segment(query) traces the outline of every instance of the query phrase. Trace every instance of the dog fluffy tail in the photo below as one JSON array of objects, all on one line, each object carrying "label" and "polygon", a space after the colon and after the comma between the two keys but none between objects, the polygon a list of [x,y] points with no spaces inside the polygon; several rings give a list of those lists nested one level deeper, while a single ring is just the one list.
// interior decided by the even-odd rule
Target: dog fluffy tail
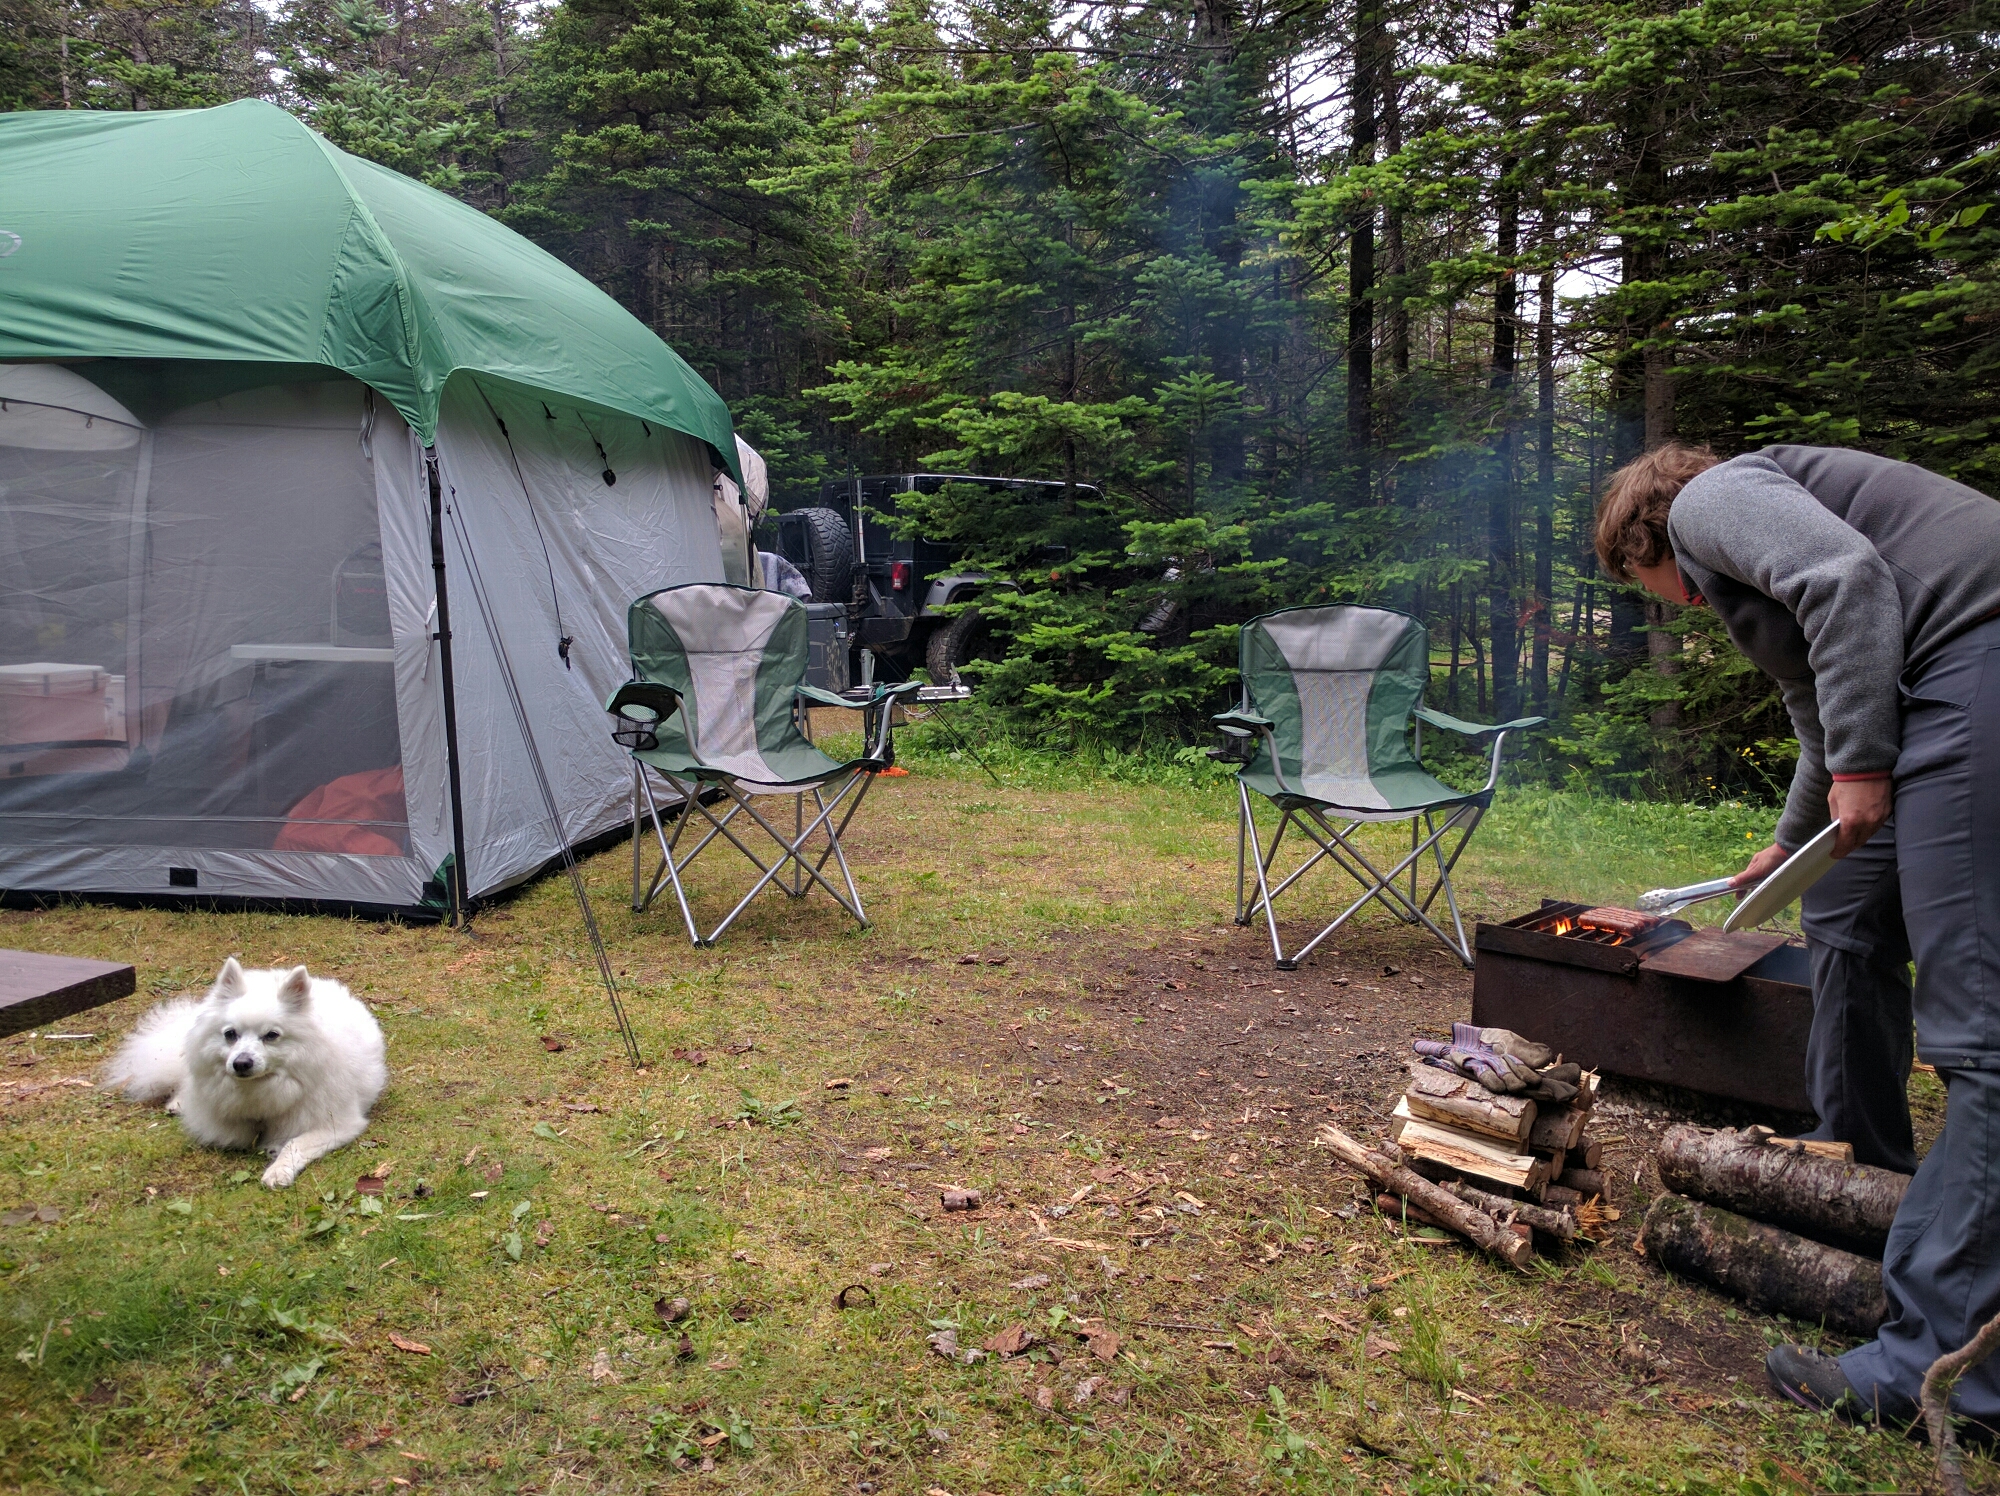
[{"label": "dog fluffy tail", "polygon": [[123,1090],[132,1100],[150,1104],[163,1104],[180,1088],[187,1074],[183,1048],[200,1002],[194,999],[183,999],[155,1007],[145,1015],[106,1067],[103,1084]]}]

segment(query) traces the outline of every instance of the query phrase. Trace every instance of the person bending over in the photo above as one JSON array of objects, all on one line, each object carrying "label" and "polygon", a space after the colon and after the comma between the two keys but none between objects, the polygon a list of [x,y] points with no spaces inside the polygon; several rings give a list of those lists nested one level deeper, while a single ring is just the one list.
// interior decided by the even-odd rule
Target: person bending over
[{"label": "person bending over", "polygon": [[[1857,1419],[1913,1419],[1924,1372],[1937,1356],[1963,1345],[2000,1307],[2000,854],[2000,693],[2000,501],[1913,465],[1845,449],[1779,445],[1724,461],[1706,449],[1668,443],[1614,473],[1597,512],[1596,549],[1607,576],[1637,582],[1669,602],[1712,608],[1739,650],[1778,684],[1801,750],[1773,844],[1756,853],[1737,881],[1754,884],[1834,819],[1836,867],[1801,900],[1816,1003],[1807,1056],[1807,1088],[1820,1122],[1812,1136],[1852,1142],[1858,1161],[1916,1174],[1890,1231],[1883,1270],[1889,1313],[1876,1339],[1837,1358],[1789,1344],[1766,1357],[1773,1384],[1792,1400]],[[1947,1088],[1946,1129],[1918,1168],[1907,1102],[1914,1015],[1915,1049]],[[1962,1415],[2000,1430],[2000,1363],[1989,1361],[1959,1382],[1954,1402]]]}]

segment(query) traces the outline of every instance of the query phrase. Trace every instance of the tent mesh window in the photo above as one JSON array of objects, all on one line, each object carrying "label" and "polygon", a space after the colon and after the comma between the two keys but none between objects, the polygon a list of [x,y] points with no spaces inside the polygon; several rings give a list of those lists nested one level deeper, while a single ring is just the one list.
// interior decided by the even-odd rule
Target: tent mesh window
[{"label": "tent mesh window", "polygon": [[409,441],[402,419],[359,383],[345,377],[241,389],[156,412],[123,388],[143,420],[105,390],[118,384],[45,364],[0,372],[0,840],[10,845],[248,849],[404,857],[408,846],[391,631],[376,496],[375,445]]}]

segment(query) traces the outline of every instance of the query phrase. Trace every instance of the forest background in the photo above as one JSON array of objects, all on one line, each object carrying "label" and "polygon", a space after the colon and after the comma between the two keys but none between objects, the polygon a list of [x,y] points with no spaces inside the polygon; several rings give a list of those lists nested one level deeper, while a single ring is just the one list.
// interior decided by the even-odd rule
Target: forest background
[{"label": "forest background", "polygon": [[994,605],[1006,656],[985,671],[983,698],[1011,732],[1057,746],[1192,751],[1234,681],[1234,625],[1272,606],[1339,598],[1407,608],[1432,627],[1437,702],[1469,715],[1550,714],[1533,771],[1672,797],[1768,796],[1789,777],[1790,731],[1773,692],[1701,612],[1657,605],[1596,575],[1588,517],[1605,473],[1671,435],[1731,453],[1783,441],[1860,445],[2000,492],[2000,161],[2000,39],[1993,0],[1129,0],[429,0],[0,0],[0,108],[163,109],[263,96],[301,115],[338,144],[462,197],[539,242],[618,298],[711,380],[770,464],[780,506],[808,502],[822,477],[931,468],[1066,480],[1044,505],[943,496],[920,522],[1022,588]]}]

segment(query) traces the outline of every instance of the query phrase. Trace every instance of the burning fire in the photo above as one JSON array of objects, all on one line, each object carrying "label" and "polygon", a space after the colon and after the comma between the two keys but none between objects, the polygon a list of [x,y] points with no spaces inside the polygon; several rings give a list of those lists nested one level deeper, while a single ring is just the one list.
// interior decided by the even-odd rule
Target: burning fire
[{"label": "burning fire", "polygon": [[1627,943],[1630,938],[1626,932],[1616,931],[1593,924],[1583,924],[1574,916],[1564,915],[1541,927],[1545,932],[1558,936],[1572,936],[1600,944],[1616,946]]}]

